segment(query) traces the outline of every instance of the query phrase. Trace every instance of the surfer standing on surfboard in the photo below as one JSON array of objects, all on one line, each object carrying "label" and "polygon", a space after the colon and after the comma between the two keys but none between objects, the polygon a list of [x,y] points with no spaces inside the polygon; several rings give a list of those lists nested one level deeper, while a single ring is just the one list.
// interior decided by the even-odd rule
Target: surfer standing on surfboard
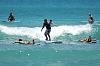
[{"label": "surfer standing on surfboard", "polygon": [[49,21],[51,22],[47,22],[47,19],[44,19],[44,21],[41,31],[42,31],[45,26],[46,28],[45,33],[44,34],[46,38],[46,40],[47,40],[51,41],[50,32],[51,32],[51,28],[52,20]]},{"label": "surfer standing on surfboard", "polygon": [[15,19],[13,15],[11,11],[8,18],[9,23],[10,22],[11,22],[15,20]]},{"label": "surfer standing on surfboard", "polygon": [[93,15],[92,17],[91,13],[89,13],[88,22],[89,24],[93,24],[94,22]]}]

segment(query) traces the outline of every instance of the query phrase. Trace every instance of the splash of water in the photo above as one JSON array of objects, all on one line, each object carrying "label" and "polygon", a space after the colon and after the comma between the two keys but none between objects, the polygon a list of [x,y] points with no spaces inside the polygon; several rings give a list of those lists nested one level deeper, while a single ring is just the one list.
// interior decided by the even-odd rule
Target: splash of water
[{"label": "splash of water", "polygon": [[[44,35],[45,29],[43,29],[42,33],[41,31],[41,27],[36,27],[32,28],[26,27],[9,27],[2,25],[0,25],[0,31],[6,34],[11,35],[15,35],[28,36],[29,37],[38,39],[43,40],[45,39]],[[91,25],[87,24],[85,25],[68,25],[56,26],[52,27],[51,33],[50,34],[52,39],[56,37],[58,37],[66,33],[68,33],[74,35],[78,35],[83,32],[90,32],[92,29]]]}]

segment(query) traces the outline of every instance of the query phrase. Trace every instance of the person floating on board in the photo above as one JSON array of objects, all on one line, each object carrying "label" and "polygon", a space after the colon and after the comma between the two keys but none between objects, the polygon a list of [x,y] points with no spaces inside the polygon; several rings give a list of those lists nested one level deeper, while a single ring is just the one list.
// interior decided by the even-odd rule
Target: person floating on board
[{"label": "person floating on board", "polygon": [[8,18],[9,23],[10,22],[15,21],[15,19],[11,11]]},{"label": "person floating on board", "polygon": [[96,40],[92,39],[92,37],[90,35],[89,37],[78,41],[83,42],[92,43],[90,42],[95,43],[96,43]]},{"label": "person floating on board", "polygon": [[89,24],[93,24],[94,23],[94,19],[92,15],[90,14],[92,13],[89,13],[88,22]]},{"label": "person floating on board", "polygon": [[25,44],[35,44],[34,40],[33,38],[32,42],[28,42],[24,41],[21,39],[20,39],[14,43]]},{"label": "person floating on board", "polygon": [[42,31],[45,26],[46,28],[45,33],[44,34],[46,38],[45,40],[47,40],[51,41],[50,32],[51,32],[51,28],[52,20],[49,21],[51,22],[47,22],[47,19],[44,19],[44,21],[41,31]]}]

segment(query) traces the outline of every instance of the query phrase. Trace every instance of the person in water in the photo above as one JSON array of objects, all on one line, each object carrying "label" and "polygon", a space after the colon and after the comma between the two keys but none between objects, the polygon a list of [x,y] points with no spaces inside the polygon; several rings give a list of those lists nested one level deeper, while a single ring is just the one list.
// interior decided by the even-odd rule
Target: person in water
[{"label": "person in water", "polygon": [[90,35],[85,41],[88,42],[92,42],[92,39]]},{"label": "person in water", "polygon": [[11,11],[8,18],[9,23],[10,22],[11,22],[15,20],[15,19],[13,15]]},{"label": "person in water", "polygon": [[84,42],[88,42],[89,43],[93,41],[93,40],[90,35],[89,37],[81,40],[79,41]]},{"label": "person in water", "polygon": [[52,20],[49,21],[51,22],[47,22],[47,19],[44,19],[44,21],[41,31],[42,31],[45,26],[46,28],[45,33],[44,34],[46,38],[46,40],[49,40],[50,42],[51,38],[50,36],[51,28]]},{"label": "person in water", "polygon": [[89,24],[93,24],[94,22],[93,16],[89,13],[88,22]]},{"label": "person in water", "polygon": [[25,44],[35,44],[34,40],[33,38],[32,42],[28,42],[24,41],[21,39],[20,39],[14,43]]}]

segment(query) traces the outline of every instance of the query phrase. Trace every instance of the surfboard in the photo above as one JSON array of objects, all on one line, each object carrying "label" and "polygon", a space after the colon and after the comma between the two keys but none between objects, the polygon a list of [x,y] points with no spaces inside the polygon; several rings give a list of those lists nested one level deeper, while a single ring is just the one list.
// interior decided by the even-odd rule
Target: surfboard
[{"label": "surfboard", "polygon": [[[79,22],[87,23],[89,21],[81,21]],[[94,22],[99,23],[100,21],[96,21]]]},{"label": "surfboard", "polygon": [[[0,21],[3,22],[11,22],[9,21]],[[19,21],[10,21],[13,22],[21,22]]]},{"label": "surfboard", "polygon": [[92,40],[91,42],[87,42],[83,40],[78,40],[78,42],[82,42],[89,43],[97,43],[96,40]]},{"label": "surfboard", "polygon": [[60,44],[64,42],[60,41],[45,41],[45,43],[49,44],[53,43],[56,44]]}]

